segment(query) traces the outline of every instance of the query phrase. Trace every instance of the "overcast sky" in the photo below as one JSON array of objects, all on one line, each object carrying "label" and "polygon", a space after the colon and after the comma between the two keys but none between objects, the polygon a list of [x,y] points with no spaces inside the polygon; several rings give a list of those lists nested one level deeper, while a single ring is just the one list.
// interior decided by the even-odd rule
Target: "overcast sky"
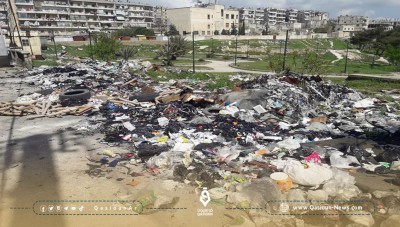
[{"label": "overcast sky", "polygon": [[[344,15],[349,14],[367,16],[371,18],[400,18],[400,0],[218,0],[218,3],[226,6],[243,7],[243,6],[250,7],[278,7],[285,8],[308,9],[320,10],[329,12],[331,18],[334,18],[340,15]],[[182,7],[194,5],[195,0],[139,0],[140,2],[169,7]],[[209,0],[203,0],[203,3],[209,3]],[[210,1],[214,3],[214,0]]]}]

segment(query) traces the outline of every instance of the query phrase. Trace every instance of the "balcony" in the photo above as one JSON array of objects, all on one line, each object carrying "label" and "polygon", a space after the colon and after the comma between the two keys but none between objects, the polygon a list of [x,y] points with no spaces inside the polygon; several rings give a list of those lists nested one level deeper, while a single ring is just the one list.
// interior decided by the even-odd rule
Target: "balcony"
[{"label": "balcony", "polygon": [[17,5],[33,5],[33,0],[16,0],[15,3]]}]

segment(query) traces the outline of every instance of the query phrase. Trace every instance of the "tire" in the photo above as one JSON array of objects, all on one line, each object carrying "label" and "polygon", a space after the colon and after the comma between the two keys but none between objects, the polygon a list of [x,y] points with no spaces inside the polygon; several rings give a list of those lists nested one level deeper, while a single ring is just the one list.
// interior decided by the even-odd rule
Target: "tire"
[{"label": "tire", "polygon": [[91,96],[91,94],[89,90],[85,89],[73,89],[64,92],[59,95],[60,102],[61,101],[67,100],[74,101],[88,100]]},{"label": "tire", "polygon": [[148,94],[141,94],[135,95],[130,97],[129,100],[135,100],[135,99],[139,102],[155,102],[155,100],[159,95],[159,93],[152,93]]}]

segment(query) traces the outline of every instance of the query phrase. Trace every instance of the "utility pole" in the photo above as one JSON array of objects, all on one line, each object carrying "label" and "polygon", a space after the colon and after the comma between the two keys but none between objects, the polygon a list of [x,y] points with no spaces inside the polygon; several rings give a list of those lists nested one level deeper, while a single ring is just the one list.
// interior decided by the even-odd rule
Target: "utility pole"
[{"label": "utility pole", "polygon": [[90,29],[88,29],[89,40],[90,48],[90,52],[91,58],[93,61],[94,58],[93,53],[92,42]]},{"label": "utility pole", "polygon": [[193,58],[193,73],[195,73],[195,51],[194,36],[194,29],[192,32],[192,50],[193,54],[192,52]]},{"label": "utility pole", "polygon": [[58,60],[58,56],[56,42],[55,41],[54,30],[52,30],[52,39],[54,46],[56,59]]},{"label": "utility pole", "polygon": [[347,40],[346,45],[347,43],[346,48],[346,53],[345,64],[344,73],[346,74],[347,73],[347,69],[348,55],[349,43]]},{"label": "utility pole", "polygon": [[237,64],[237,55],[238,43],[238,39],[236,34],[236,40],[235,44],[236,42],[235,46],[236,50],[235,51],[235,67]]},{"label": "utility pole", "polygon": [[289,30],[287,30],[286,33],[285,47],[284,52],[284,57],[283,61],[282,70],[283,71],[285,70],[285,66],[287,53],[288,37],[288,34]]},{"label": "utility pole", "polygon": [[250,40],[248,38],[247,40],[247,52],[246,56],[247,55],[246,57],[248,60],[249,56],[249,46],[250,48],[249,44]]}]

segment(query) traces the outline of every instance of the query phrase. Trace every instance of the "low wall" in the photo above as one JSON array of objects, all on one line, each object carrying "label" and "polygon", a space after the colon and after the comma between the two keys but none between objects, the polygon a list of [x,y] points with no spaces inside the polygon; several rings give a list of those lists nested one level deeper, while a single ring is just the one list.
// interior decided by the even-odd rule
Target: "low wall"
[{"label": "low wall", "polygon": [[[247,36],[237,36],[238,41],[239,40],[274,40],[274,38],[277,40],[284,40],[286,39],[286,35],[275,35],[277,36],[271,35],[263,35],[251,36],[245,35]],[[289,34],[289,39],[293,40],[300,39],[304,39],[331,38],[325,33],[315,33],[317,34],[303,35]],[[203,36],[195,35],[195,39],[196,41],[205,40],[215,39],[216,40],[235,40],[236,36],[232,35],[225,35],[207,36]],[[186,40],[192,40],[192,35],[190,35],[184,36],[188,39]]]}]

